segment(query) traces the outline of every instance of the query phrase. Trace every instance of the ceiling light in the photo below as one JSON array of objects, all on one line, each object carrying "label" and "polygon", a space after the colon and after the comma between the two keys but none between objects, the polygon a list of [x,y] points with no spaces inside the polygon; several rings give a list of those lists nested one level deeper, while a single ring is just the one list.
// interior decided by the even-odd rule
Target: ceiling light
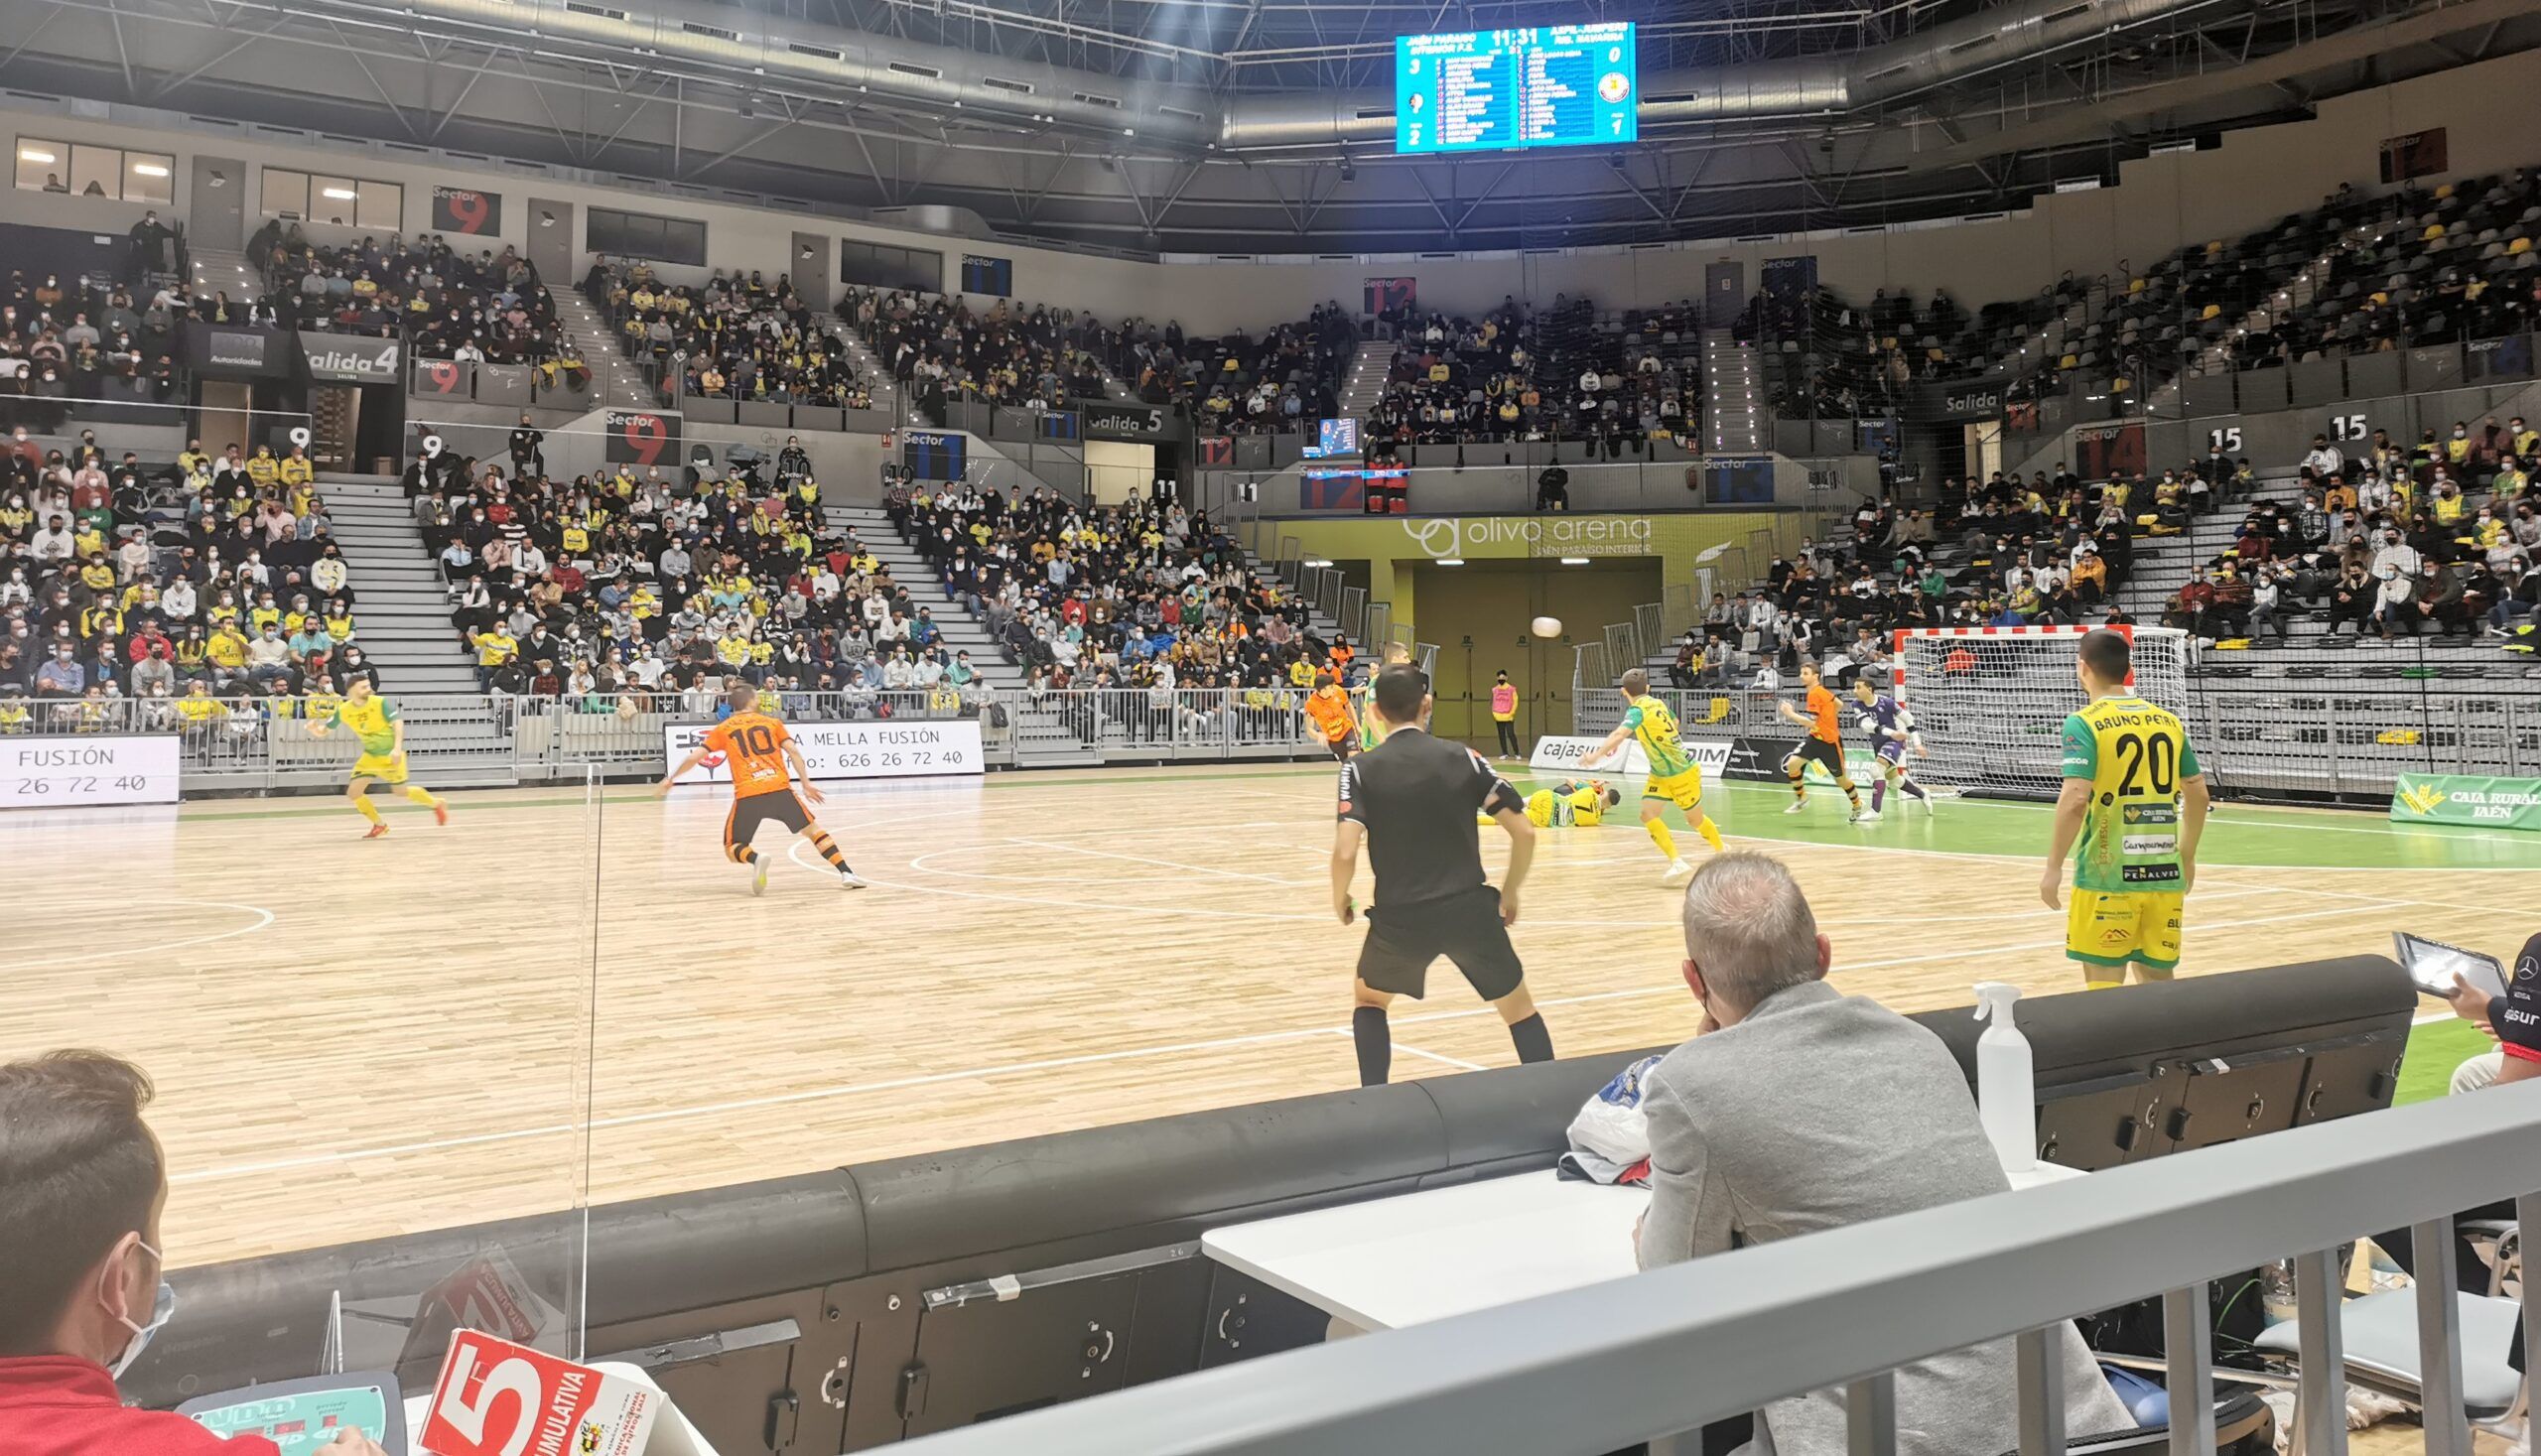
[{"label": "ceiling light", "polygon": [[54,153],[28,148],[22,148],[19,154],[21,160],[40,165],[53,165],[58,159]]},{"label": "ceiling light", "polygon": [[137,175],[156,178],[167,178],[170,174],[170,169],[156,164],[136,163],[133,169]]},{"label": "ceiling light", "polygon": [[1462,558],[1442,558],[1435,561],[1434,565],[1442,567],[1460,567],[1466,564]]},{"label": "ceiling light", "polygon": [[337,200],[354,200],[356,197],[355,193],[349,189],[330,188],[322,189],[322,196],[327,199]]},{"label": "ceiling light", "polygon": [[1583,566],[1591,564],[1591,559],[1586,557],[1564,557],[1560,559],[1560,564],[1567,566]]}]

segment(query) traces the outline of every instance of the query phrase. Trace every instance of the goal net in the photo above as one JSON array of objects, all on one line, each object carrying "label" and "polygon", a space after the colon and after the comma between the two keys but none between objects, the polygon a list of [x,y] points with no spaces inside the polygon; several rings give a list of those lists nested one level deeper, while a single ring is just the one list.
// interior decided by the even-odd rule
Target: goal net
[{"label": "goal net", "polygon": [[[1899,678],[1893,690],[1909,708],[1930,757],[1911,762],[1919,777],[1966,793],[2038,798],[2055,798],[2062,782],[2061,733],[2065,718],[2085,703],[2074,673],[2075,649],[2088,628],[2073,626],[1914,629],[1895,633]],[[2119,627],[2133,641],[2133,686],[2138,695],[2186,717],[2190,634],[2170,627]]]}]

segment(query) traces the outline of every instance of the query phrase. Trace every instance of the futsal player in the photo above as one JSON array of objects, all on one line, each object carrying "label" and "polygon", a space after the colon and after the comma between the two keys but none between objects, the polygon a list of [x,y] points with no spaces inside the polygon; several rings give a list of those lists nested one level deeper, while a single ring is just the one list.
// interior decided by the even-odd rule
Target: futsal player
[{"label": "futsal player", "polygon": [[[1371,709],[1376,674],[1372,671],[1365,680],[1352,690],[1352,700],[1359,724],[1360,751],[1372,748],[1383,738],[1378,719]],[[1406,643],[1387,642],[1381,652],[1382,666],[1402,665],[1411,662],[1411,649]]]},{"label": "futsal player", "polygon": [[356,674],[350,679],[345,696],[327,718],[309,722],[310,735],[323,738],[337,725],[354,733],[362,746],[346,785],[345,796],[370,825],[363,839],[383,837],[390,831],[367,794],[373,782],[402,786],[407,799],[432,811],[438,825],[448,825],[448,804],[420,786],[408,783],[408,766],[404,743],[405,726],[394,704],[377,695],[367,676]]},{"label": "futsal player", "polygon": [[1854,693],[1858,707],[1857,726],[1872,738],[1880,776],[1874,778],[1868,820],[1881,819],[1886,792],[1893,783],[1903,796],[1921,801],[1930,815],[1937,812],[1932,795],[1911,776],[1904,763],[1909,747],[1918,757],[1929,756],[1910,711],[1890,694],[1879,690],[1886,677],[1875,683],[1873,671],[1865,671],[1855,680]]},{"label": "futsal player", "polygon": [[[1604,812],[1620,804],[1621,793],[1601,779],[1592,779],[1585,782],[1565,781],[1550,789],[1538,789],[1525,797],[1525,810],[1529,823],[1537,828],[1573,827],[1594,827],[1601,824]],[[1491,823],[1493,817],[1488,813],[1477,812],[1477,823]]]},{"label": "futsal player", "polygon": [[826,797],[811,780],[811,768],[783,722],[757,710],[758,692],[751,685],[736,682],[727,691],[728,716],[705,731],[698,746],[657,784],[656,795],[666,795],[677,780],[711,754],[722,754],[731,768],[735,796],[723,833],[725,856],[753,869],[751,894],[763,894],[767,881],[767,860],[750,844],[762,823],[772,821],[807,839],[837,872],[843,889],[863,889],[869,883],[854,873],[834,840],[813,819],[805,801],[820,803]]},{"label": "futsal player", "polygon": [[1807,788],[1805,775],[1809,763],[1819,764],[1843,791],[1853,810],[1851,823],[1872,822],[1844,763],[1837,699],[1823,684],[1816,663],[1804,661],[1799,670],[1805,693],[1805,711],[1778,702],[1777,707],[1782,718],[1809,728],[1808,734],[1783,762],[1795,799],[1784,813],[1797,813],[1806,806]]},{"label": "futsal player", "polygon": [[2084,635],[2077,652],[2076,675],[2089,701],[2064,722],[2062,785],[2039,890],[2046,906],[2059,909],[2063,864],[2079,840],[2068,925],[2067,957],[2080,964],[2088,989],[2122,986],[2131,962],[2139,981],[2167,981],[2174,977],[2182,949],[2184,896],[2194,886],[2197,852],[2210,801],[2193,745],[2177,716],[2131,692],[2131,642],[2120,632],[2100,628]]},{"label": "futsal player", "polygon": [[1673,802],[1690,827],[1717,853],[1724,848],[1718,829],[1702,808],[1702,774],[1681,742],[1679,722],[1664,702],[1650,695],[1647,671],[1636,668],[1625,672],[1618,685],[1627,705],[1622,719],[1599,745],[1581,759],[1581,767],[1595,767],[1620,749],[1627,738],[1638,739],[1651,765],[1643,792],[1640,815],[1643,827],[1668,862],[1660,881],[1666,886],[1680,883],[1692,875],[1692,866],[1678,854],[1672,829],[1663,819],[1667,805]]},{"label": "futsal player", "polygon": [[[1332,905],[1341,924],[1353,924],[1358,911],[1350,889],[1363,842],[1368,848],[1376,882],[1354,981],[1353,1034],[1362,1087],[1385,1084],[1392,1060],[1388,1008],[1397,995],[1424,996],[1427,968],[1440,956],[1448,958],[1505,1022],[1521,1062],[1549,1061],[1553,1050],[1507,930],[1520,918],[1520,894],[1534,856],[1535,832],[1514,789],[1476,751],[1434,738],[1424,728],[1432,703],[1423,674],[1406,663],[1379,672],[1373,704],[1387,730],[1379,745],[1341,766],[1336,837],[1330,864]],[[1486,811],[1511,838],[1509,867],[1497,892],[1489,883],[1479,856],[1476,810]]]},{"label": "futsal player", "polygon": [[1359,745],[1359,726],[1351,707],[1349,696],[1339,685],[1334,674],[1328,671],[1318,674],[1318,687],[1306,698],[1305,711],[1324,739],[1328,749],[1336,759],[1347,761]]}]

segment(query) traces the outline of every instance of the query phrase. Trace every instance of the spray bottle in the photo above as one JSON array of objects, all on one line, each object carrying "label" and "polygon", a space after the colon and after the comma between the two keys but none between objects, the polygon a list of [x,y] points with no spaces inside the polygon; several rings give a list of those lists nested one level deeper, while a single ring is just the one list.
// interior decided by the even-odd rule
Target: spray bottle
[{"label": "spray bottle", "polygon": [[2001,983],[1979,983],[1972,990],[1978,1000],[1974,1015],[1990,1024],[1980,1037],[1976,1051],[1978,1098],[1981,1123],[2006,1174],[2020,1175],[2035,1165],[2037,1144],[2033,1057],[2031,1045],[2015,1024],[2015,1006],[2022,993],[2018,987]]}]

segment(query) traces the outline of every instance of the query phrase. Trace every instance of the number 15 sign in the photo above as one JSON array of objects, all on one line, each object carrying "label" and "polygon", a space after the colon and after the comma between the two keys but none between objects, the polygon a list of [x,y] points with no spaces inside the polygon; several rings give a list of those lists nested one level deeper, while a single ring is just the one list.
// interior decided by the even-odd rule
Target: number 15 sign
[{"label": "number 15 sign", "polygon": [[658,1391],[475,1330],[456,1331],[417,1444],[435,1456],[641,1456],[663,1400]]}]

